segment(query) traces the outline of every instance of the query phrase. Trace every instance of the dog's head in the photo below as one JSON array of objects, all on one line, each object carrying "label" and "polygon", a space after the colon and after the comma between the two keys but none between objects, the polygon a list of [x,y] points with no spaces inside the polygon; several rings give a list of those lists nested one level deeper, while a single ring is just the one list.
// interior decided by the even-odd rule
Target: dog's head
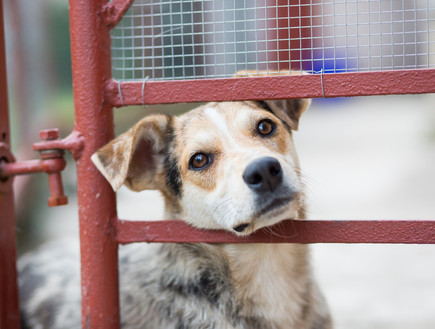
[{"label": "dog's head", "polygon": [[284,219],[296,219],[302,205],[302,191],[298,163],[293,143],[291,131],[297,129],[300,116],[311,103],[305,99],[208,103],[177,117],[161,115],[152,115],[144,118],[128,131],[100,149],[91,158],[116,191],[123,183],[132,190],[158,189],[163,193],[171,216],[180,216],[194,226],[207,229],[225,229],[237,234],[246,235],[262,227],[272,225]]}]

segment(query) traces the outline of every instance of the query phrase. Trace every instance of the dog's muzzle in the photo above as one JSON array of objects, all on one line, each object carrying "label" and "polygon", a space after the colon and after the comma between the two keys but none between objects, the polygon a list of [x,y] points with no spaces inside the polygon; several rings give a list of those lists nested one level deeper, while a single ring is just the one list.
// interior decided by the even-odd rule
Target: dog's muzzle
[{"label": "dog's muzzle", "polygon": [[260,194],[267,192],[273,192],[279,187],[283,180],[283,175],[281,166],[278,160],[272,157],[264,157],[259,159],[258,159],[248,165],[243,174],[243,179],[250,189]]},{"label": "dog's muzzle", "polygon": [[[255,160],[247,166],[243,173],[243,180],[247,185],[256,195],[256,201],[258,209],[254,213],[254,217],[260,217],[278,208],[280,208],[289,203],[294,198],[294,193],[282,187],[283,183],[283,171],[279,161],[275,158],[271,157],[265,157]],[[244,232],[252,223],[241,223],[233,227],[233,230],[239,233]]]}]

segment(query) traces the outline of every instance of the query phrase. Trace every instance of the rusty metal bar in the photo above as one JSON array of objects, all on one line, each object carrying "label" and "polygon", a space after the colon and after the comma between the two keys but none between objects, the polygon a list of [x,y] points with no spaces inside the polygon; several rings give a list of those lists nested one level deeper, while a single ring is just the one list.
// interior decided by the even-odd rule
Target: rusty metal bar
[{"label": "rusty metal bar", "polygon": [[[161,104],[187,102],[228,101],[247,100],[278,99],[306,97],[310,98],[355,96],[435,93],[435,69],[422,69],[420,70],[411,70],[324,74],[292,76],[285,76],[215,79],[172,81],[148,81],[143,87],[143,82],[122,82],[119,87],[117,81],[111,80],[106,84],[106,101],[117,107],[128,105]],[[122,94],[122,101],[120,96],[119,89]]]},{"label": "rusty metal bar", "polygon": [[137,221],[119,220],[117,226],[117,241],[123,244],[137,242],[178,242],[189,243],[193,242],[216,243],[371,243],[394,244],[435,244],[435,220],[343,220],[339,221],[323,220],[287,220],[267,229],[258,231],[247,237],[238,237],[226,231],[214,231],[200,230],[192,227],[180,220],[155,221]]},{"label": "rusty metal bar", "polygon": [[6,178],[10,176],[30,174],[40,172],[53,173],[62,171],[66,165],[66,161],[62,158],[55,158],[57,159],[34,160],[22,161],[18,162],[6,163],[0,163],[0,178]]},{"label": "rusty metal bar", "polygon": [[[16,246],[14,204],[12,184],[5,184],[0,190],[0,212],[1,216],[0,223],[0,320],[0,328],[16,329],[20,329],[20,318],[18,300],[17,273],[16,266]],[[8,146],[10,143],[10,133],[8,107],[8,99],[6,69],[6,62],[3,11],[3,1],[0,0],[0,142]],[[0,154],[0,160],[12,160],[4,158],[4,154]],[[0,182],[2,186],[4,182]]]},{"label": "rusty metal bar", "polygon": [[118,247],[115,230],[116,212],[115,194],[107,182],[91,162],[90,157],[97,149],[108,142],[114,135],[113,113],[111,104],[106,101],[104,95],[105,81],[111,80],[110,49],[110,30],[100,14],[108,1],[104,0],[70,0],[70,22],[72,65],[76,125],[74,130],[81,133],[85,142],[85,146],[77,162],[77,186],[80,228],[82,313],[82,328],[120,328],[119,311],[118,282]]}]

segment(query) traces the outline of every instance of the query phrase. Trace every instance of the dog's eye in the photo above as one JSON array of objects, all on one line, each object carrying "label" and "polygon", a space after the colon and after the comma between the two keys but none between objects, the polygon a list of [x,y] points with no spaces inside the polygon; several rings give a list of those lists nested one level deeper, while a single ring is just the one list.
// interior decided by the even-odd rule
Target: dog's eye
[{"label": "dog's eye", "polygon": [[274,122],[269,119],[264,119],[260,121],[259,121],[257,125],[257,132],[262,136],[268,136],[274,133],[276,129],[276,126]]},{"label": "dog's eye", "polygon": [[204,169],[206,167],[211,163],[211,158],[210,156],[203,153],[196,153],[190,158],[189,165],[189,169],[196,170]]}]

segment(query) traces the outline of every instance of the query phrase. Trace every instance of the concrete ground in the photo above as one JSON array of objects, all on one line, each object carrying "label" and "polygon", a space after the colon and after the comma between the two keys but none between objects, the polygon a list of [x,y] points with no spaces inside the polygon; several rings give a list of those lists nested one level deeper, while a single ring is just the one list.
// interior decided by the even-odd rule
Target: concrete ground
[{"label": "concrete ground", "polygon": [[[310,219],[435,219],[435,95],[420,96],[404,96],[370,97],[331,101],[317,101],[302,119],[299,132],[294,133],[296,144],[308,189]],[[320,245],[313,245],[313,262],[315,273],[328,300],[337,329],[361,328],[380,329],[424,329],[435,328],[435,245]],[[119,217],[127,219],[158,219],[162,217],[163,202],[155,192],[133,193],[123,188],[118,195]],[[73,197],[69,207],[47,210],[45,216],[49,229],[46,234],[52,236],[77,235],[76,212]]]}]

